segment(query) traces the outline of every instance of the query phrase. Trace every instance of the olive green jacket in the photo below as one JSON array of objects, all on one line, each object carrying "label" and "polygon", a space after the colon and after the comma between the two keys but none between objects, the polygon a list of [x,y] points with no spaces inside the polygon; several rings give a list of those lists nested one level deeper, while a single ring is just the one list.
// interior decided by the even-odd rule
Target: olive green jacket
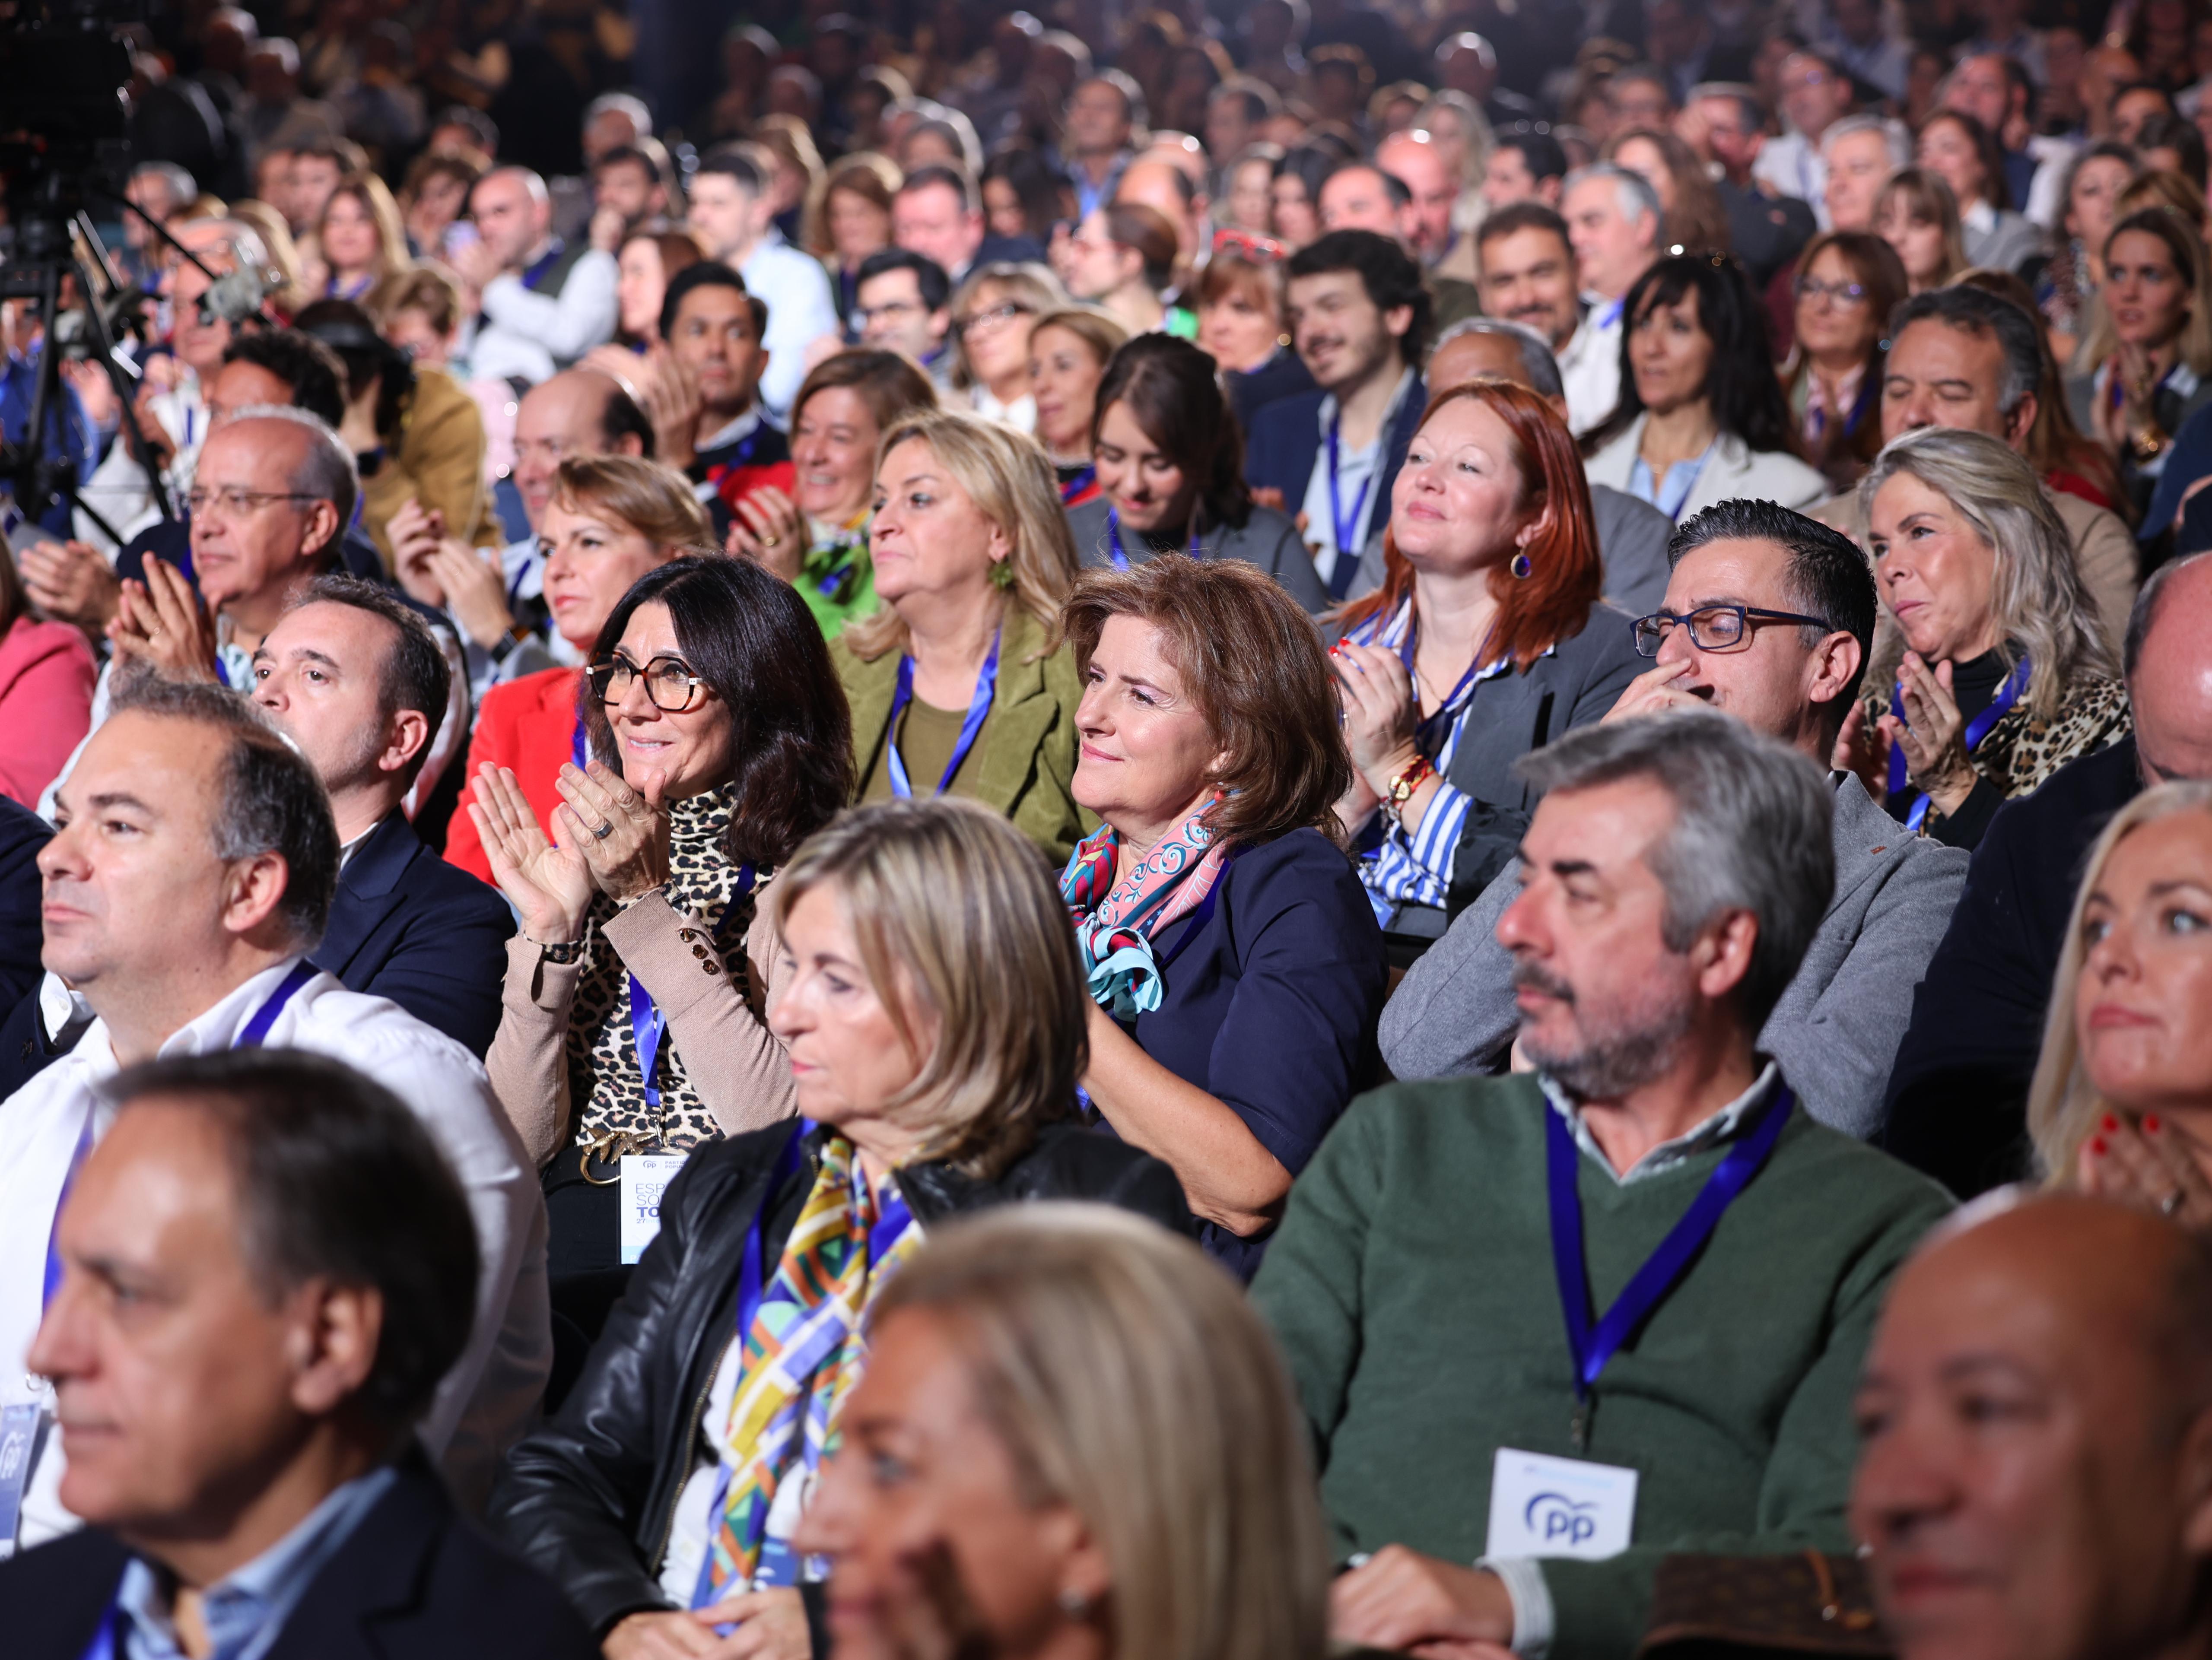
[{"label": "olive green jacket", "polygon": [[[1026,613],[1009,604],[1002,639],[996,688],[988,721],[963,779],[964,792],[1000,811],[1056,863],[1064,863],[1076,841],[1098,822],[1073,802],[1069,790],[1079,749],[1074,716],[1082,689],[1073,652],[1066,646],[1040,657],[1046,630]],[[864,789],[887,739],[900,656],[890,651],[871,661],[858,657],[842,637],[830,643],[831,654],[850,704],[855,754],[855,790]]]}]

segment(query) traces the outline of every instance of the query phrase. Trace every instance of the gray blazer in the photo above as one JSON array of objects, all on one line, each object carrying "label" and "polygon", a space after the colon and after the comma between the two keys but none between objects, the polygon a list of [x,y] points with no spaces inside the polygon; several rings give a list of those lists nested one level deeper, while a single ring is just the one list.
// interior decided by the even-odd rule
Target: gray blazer
[{"label": "gray blazer", "polygon": [[[1200,537],[1199,556],[1242,559],[1268,573],[1310,615],[1317,615],[1333,603],[1292,519],[1279,511],[1255,505],[1243,527],[1217,526]],[[1112,564],[1107,517],[1110,504],[1102,495],[1066,511],[1079,562],[1085,568],[1110,568]],[[1133,564],[1147,562],[1153,555],[1142,536],[1125,532],[1122,538],[1124,553]]]},{"label": "gray blazer", "polygon": [[[1968,859],[1964,851],[1911,835],[1871,799],[1856,776],[1846,774],[1837,786],[1832,833],[1837,869],[1835,894],[1801,967],[1760,1033],[1759,1048],[1776,1057],[1808,1114],[1836,1130],[1864,1139],[1879,1131],[1885,1087],[1911,1011],[1914,991],[1944,933],[1964,884]],[[1510,955],[1495,941],[1494,926],[1519,889],[1516,870],[1501,875],[1412,968],[1383,1009],[1379,1033],[1382,1055],[1397,1077],[1409,1079],[1489,1070],[1502,1065],[1517,1028]]]},{"label": "gray blazer", "polygon": [[[1633,618],[1649,615],[1661,607],[1670,573],[1668,550],[1676,524],[1657,508],[1626,492],[1603,485],[1591,485],[1590,492],[1604,576],[1603,598]],[[1370,537],[1346,598],[1355,600],[1382,586],[1386,570],[1381,532]]]}]

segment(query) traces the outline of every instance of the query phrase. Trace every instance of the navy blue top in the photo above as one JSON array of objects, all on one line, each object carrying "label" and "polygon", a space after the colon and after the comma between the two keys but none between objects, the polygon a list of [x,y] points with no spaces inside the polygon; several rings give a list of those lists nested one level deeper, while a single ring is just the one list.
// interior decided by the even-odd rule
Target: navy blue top
[{"label": "navy blue top", "polygon": [[[1301,829],[1236,853],[1209,913],[1194,927],[1188,918],[1170,924],[1154,942],[1165,980],[1162,1007],[1137,1019],[1133,1035],[1150,1057],[1228,1106],[1294,1177],[1303,1169],[1355,1091],[1372,1079],[1375,1034],[1387,990],[1387,966],[1381,930],[1350,859],[1316,829]],[[1265,1251],[1265,1239],[1241,1239],[1217,1224],[1205,1223],[1200,1239],[1208,1251],[1249,1281]]]}]

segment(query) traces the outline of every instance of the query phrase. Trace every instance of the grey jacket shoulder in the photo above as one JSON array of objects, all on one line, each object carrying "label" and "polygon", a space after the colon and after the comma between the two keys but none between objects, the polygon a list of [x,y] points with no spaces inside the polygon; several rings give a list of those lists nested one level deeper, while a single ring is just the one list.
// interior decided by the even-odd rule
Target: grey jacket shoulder
[{"label": "grey jacket shoulder", "polygon": [[1590,493],[1604,574],[1604,595],[1608,603],[1635,616],[1645,615],[1662,605],[1670,572],[1667,552],[1676,525],[1662,511],[1627,493],[1602,485],[1591,485]]},{"label": "grey jacket shoulder", "polygon": [[[1243,527],[1218,526],[1200,538],[1199,551],[1202,557],[1240,558],[1270,573],[1309,614],[1317,614],[1332,603],[1292,520],[1277,509],[1255,505]],[[1084,568],[1109,568],[1112,563],[1108,522],[1109,503],[1101,496],[1067,510],[1067,518],[1080,564]],[[1152,556],[1139,537],[1124,536],[1124,552],[1133,562],[1145,563]]]}]

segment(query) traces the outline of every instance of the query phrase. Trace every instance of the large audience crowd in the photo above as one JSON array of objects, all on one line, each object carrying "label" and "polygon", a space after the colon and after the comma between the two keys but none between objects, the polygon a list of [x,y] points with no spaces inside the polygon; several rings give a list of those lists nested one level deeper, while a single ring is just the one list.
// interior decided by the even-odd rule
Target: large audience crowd
[{"label": "large audience crowd", "polygon": [[130,160],[75,227],[121,343],[0,299],[0,436],[52,461],[0,505],[0,1649],[30,1660],[604,1655],[606,1660],[1310,1660],[1356,1648],[1449,1660],[1732,1653],[2212,1660],[2212,16],[2201,0],[1504,0],[871,6],[198,2],[131,26]]}]

